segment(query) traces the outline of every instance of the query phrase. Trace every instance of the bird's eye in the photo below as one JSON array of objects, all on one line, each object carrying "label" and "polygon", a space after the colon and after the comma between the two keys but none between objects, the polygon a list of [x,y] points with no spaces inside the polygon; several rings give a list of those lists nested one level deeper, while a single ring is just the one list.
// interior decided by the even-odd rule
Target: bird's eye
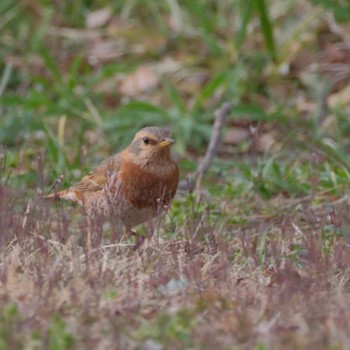
[{"label": "bird's eye", "polygon": [[144,136],[143,141],[145,144],[149,144],[150,142],[150,141],[146,136],[145,138]]}]

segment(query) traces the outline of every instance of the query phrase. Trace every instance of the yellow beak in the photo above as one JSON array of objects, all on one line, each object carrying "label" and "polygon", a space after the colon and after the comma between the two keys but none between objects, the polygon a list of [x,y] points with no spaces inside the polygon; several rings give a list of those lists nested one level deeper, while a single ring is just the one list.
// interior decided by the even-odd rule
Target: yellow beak
[{"label": "yellow beak", "polygon": [[175,141],[173,139],[169,138],[165,138],[165,139],[159,142],[158,145],[161,147],[166,147],[171,145],[175,143]]}]

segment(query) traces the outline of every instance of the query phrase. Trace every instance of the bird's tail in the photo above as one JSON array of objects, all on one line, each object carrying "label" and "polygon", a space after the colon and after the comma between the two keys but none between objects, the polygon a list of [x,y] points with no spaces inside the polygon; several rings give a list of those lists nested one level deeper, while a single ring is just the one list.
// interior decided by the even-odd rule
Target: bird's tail
[{"label": "bird's tail", "polygon": [[59,192],[53,192],[45,196],[42,196],[41,199],[48,200],[57,200],[64,199],[65,195],[64,193],[68,191],[61,191]]},{"label": "bird's tail", "polygon": [[64,177],[63,175],[60,175],[52,186],[50,190],[49,189],[49,194],[45,196],[41,196],[41,199],[46,200],[56,200],[63,199],[64,197],[64,192],[67,192],[65,191],[61,191],[59,192],[55,191],[56,186],[62,184]]},{"label": "bird's tail", "polygon": [[41,197],[42,199],[47,200],[61,200],[61,199],[70,201],[75,202],[81,205],[82,205],[82,192],[76,191],[69,188],[66,190],[65,190],[49,194],[49,195]]}]

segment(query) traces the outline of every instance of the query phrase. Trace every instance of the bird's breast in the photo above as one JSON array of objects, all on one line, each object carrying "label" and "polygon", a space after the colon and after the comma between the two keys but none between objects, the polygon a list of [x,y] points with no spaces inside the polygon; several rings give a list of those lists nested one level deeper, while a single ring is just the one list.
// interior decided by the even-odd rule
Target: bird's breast
[{"label": "bird's breast", "polygon": [[140,209],[149,207],[156,208],[160,205],[167,205],[174,196],[177,188],[179,175],[178,173],[178,169],[175,163],[164,164],[156,167],[156,171],[151,171],[131,162],[130,163],[126,163],[121,172],[121,191],[126,199],[135,207]]}]

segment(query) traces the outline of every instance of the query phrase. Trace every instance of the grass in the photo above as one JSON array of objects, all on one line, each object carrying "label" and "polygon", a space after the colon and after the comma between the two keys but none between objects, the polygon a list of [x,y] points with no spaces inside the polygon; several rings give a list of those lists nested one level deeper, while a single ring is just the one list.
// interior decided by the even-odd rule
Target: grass
[{"label": "grass", "polygon": [[[111,4],[103,0],[50,3],[39,1],[32,3],[3,0],[0,6],[0,125],[0,349],[282,349],[347,349],[349,345],[349,268],[350,264],[349,207],[349,129],[348,110],[349,74],[346,3],[339,1],[281,2],[227,0],[155,1],[121,1]],[[106,228],[102,244],[89,253],[86,248],[87,223],[85,215],[80,208],[64,203],[48,205],[39,199],[40,193],[46,193],[60,175],[64,175],[62,187],[72,184],[107,156],[126,146],[137,129],[150,124],[171,126],[177,142],[175,151],[183,179],[195,170],[210,136],[214,111],[226,100],[235,105],[224,130],[224,141],[208,173],[195,193],[178,192],[170,212],[152,227],[136,227],[137,231],[153,230],[155,240],[149,250],[141,255],[132,251],[130,240],[111,241],[110,228]]]}]

